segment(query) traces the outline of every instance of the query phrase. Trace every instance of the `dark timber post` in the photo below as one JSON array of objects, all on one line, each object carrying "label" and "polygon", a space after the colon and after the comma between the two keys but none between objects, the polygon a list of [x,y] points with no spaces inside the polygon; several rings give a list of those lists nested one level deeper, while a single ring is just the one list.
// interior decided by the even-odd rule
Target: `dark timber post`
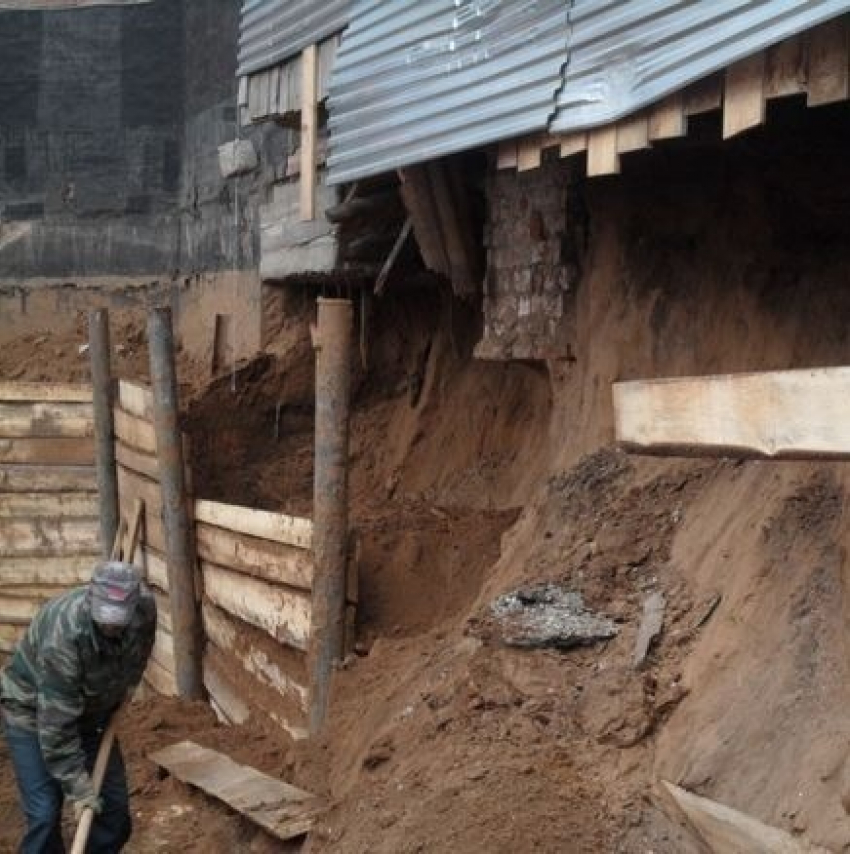
[{"label": "dark timber post", "polygon": [[155,308],[150,311],[148,329],[154,409],[154,416],[162,505],[162,517],[165,534],[170,606],[173,626],[175,673],[179,695],[183,698],[194,699],[202,696],[200,653],[200,628],[194,582],[194,556],[186,490],[182,438],[179,422],[179,408],[171,313],[168,308]]},{"label": "dark timber post", "polygon": [[107,309],[91,310],[88,315],[90,364],[93,393],[93,406],[96,452],[96,470],[99,505],[101,552],[104,558],[109,558],[118,526],[119,508],[115,450],[113,399],[113,386],[111,372],[109,318]]},{"label": "dark timber post", "polygon": [[349,300],[319,298],[318,303],[318,320],[313,342],[316,350],[316,388],[313,545],[315,564],[312,601],[310,664],[310,732],[315,735],[321,729],[327,710],[332,664],[343,656],[345,617],[346,571],[348,530],[348,441],[352,304]]}]

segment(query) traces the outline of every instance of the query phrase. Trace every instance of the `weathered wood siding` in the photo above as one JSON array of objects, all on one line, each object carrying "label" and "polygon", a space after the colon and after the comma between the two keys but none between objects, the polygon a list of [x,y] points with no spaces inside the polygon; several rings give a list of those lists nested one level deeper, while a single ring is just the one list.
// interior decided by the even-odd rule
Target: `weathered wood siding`
[{"label": "weathered wood siding", "polygon": [[87,582],[100,553],[97,489],[94,461],[92,393],[89,385],[45,383],[0,382],[0,658],[6,656],[42,603],[72,587]]}]

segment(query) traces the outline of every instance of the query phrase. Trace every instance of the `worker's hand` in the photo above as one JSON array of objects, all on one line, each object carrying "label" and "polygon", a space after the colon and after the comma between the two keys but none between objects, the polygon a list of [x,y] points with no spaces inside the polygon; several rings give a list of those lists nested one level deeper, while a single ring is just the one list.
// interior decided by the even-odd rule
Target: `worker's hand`
[{"label": "worker's hand", "polygon": [[74,800],[73,805],[75,822],[79,822],[85,810],[90,809],[98,816],[102,811],[102,800],[97,795],[91,795],[75,801]]}]

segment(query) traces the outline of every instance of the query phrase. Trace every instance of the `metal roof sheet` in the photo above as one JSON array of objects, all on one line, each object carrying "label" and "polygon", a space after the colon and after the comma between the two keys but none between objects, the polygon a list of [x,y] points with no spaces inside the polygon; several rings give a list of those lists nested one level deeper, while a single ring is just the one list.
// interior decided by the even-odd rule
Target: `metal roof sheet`
[{"label": "metal roof sheet", "polygon": [[350,0],[252,0],[243,0],[240,18],[239,45],[237,77],[272,66],[299,52],[305,47],[320,41],[344,28],[348,20]]},{"label": "metal roof sheet", "polygon": [[476,0],[352,0],[349,28],[344,32],[329,90],[329,125],[331,136],[330,181],[339,182],[466,149],[544,128],[554,108],[554,94],[560,84],[567,43],[567,3],[563,0]]},{"label": "metal roof sheet", "polygon": [[555,132],[578,130],[611,122],[764,48],[850,10],[849,0],[664,0],[573,0],[570,11],[569,53],[563,88],[557,93],[557,112],[548,130]]}]

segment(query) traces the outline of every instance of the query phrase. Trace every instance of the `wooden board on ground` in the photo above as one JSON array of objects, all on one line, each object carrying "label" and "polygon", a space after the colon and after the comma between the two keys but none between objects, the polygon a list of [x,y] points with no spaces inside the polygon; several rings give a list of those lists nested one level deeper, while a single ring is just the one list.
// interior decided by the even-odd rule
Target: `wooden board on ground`
[{"label": "wooden board on ground", "polygon": [[34,438],[0,439],[0,463],[15,464],[31,464],[41,466],[58,466],[62,465],[77,466],[91,465],[94,461],[94,442],[92,438],[52,438],[39,437]]},{"label": "wooden board on ground", "polygon": [[6,494],[0,493],[0,517],[50,517],[97,516],[99,505],[97,494],[88,492],[42,493],[36,492],[18,492]]},{"label": "wooden board on ground", "polygon": [[201,562],[205,595],[214,603],[229,613],[267,632],[277,640],[302,650],[306,650],[310,632],[311,610],[310,598],[291,590],[287,590],[260,580]]},{"label": "wooden board on ground", "polygon": [[311,589],[314,563],[312,552],[241,534],[199,523],[195,525],[197,551],[199,556],[206,561],[276,583],[306,590]]},{"label": "wooden board on ground", "polygon": [[679,815],[683,816],[699,837],[715,854],[738,854],[743,851],[749,854],[828,854],[828,850],[758,821],[752,817],[719,803],[693,794],[671,783],[661,780],[660,785],[662,806],[669,808],[672,804]]},{"label": "wooden board on ground", "polygon": [[0,560],[0,583],[4,588],[19,585],[58,585],[75,586],[89,582],[94,567],[101,557],[98,549],[93,549],[90,555],[63,555],[55,557],[13,557],[3,556]]},{"label": "wooden board on ground", "polygon": [[847,402],[850,397],[850,367],[839,367],[614,383],[613,390],[617,440],[629,448],[652,453],[675,452],[714,454],[733,452],[739,455],[793,458],[830,457],[850,458],[850,413]]},{"label": "wooden board on ground", "polygon": [[70,465],[64,466],[44,465],[23,465],[9,464],[0,466],[0,492],[35,492],[42,493],[76,491],[97,492],[96,469],[94,465]]},{"label": "wooden board on ground", "polygon": [[194,518],[198,521],[239,533],[271,540],[304,549],[310,549],[312,545],[313,522],[309,519],[289,516],[283,514],[201,499],[196,499],[194,507]]},{"label": "wooden board on ground", "polygon": [[0,382],[0,401],[28,401],[32,402],[49,401],[91,403],[93,398],[92,387],[87,384],[59,383],[19,382]]},{"label": "wooden board on ground", "polygon": [[316,818],[324,809],[322,802],[312,794],[261,773],[250,767],[238,764],[228,757],[187,740],[150,755],[150,759],[184,782],[197,787],[228,805],[278,838],[284,840],[293,838],[309,832]]}]

